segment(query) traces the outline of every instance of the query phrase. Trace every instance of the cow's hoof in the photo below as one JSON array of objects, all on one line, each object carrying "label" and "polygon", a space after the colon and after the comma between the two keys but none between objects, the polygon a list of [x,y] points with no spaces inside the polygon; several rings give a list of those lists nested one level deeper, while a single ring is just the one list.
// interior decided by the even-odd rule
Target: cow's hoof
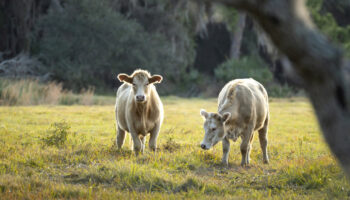
[{"label": "cow's hoof", "polygon": [[137,152],[135,149],[134,154],[135,152],[135,156],[139,156],[141,152],[138,150]]},{"label": "cow's hoof", "polygon": [[158,148],[154,147],[150,147],[151,151],[156,152],[156,149]]},{"label": "cow's hoof", "polygon": [[269,164],[269,160],[264,160],[263,163],[265,164]]},{"label": "cow's hoof", "polygon": [[243,163],[242,161],[241,166],[241,167],[245,168],[249,167],[249,164],[245,162]]},{"label": "cow's hoof", "polygon": [[222,164],[224,167],[228,167],[229,166],[228,162],[222,162]]}]

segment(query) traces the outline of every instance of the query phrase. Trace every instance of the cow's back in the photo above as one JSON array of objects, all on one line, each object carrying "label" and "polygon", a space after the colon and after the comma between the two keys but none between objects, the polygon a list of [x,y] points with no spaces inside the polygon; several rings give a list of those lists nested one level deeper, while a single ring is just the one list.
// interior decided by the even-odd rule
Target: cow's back
[{"label": "cow's back", "polygon": [[255,123],[255,130],[261,128],[268,114],[268,98],[267,93],[263,86],[259,83],[253,79],[236,79],[226,84],[222,90],[219,95],[218,102],[219,106],[218,109],[219,113],[230,112],[235,121],[236,124],[240,124]]}]

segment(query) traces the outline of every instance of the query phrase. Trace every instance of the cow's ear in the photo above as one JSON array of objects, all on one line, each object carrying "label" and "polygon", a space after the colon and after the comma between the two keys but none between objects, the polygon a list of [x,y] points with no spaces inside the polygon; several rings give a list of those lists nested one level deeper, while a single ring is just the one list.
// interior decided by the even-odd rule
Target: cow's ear
[{"label": "cow's ear", "polygon": [[163,79],[164,78],[160,75],[153,75],[150,79],[149,77],[149,82],[150,84],[155,83],[161,83],[161,82]]},{"label": "cow's ear", "polygon": [[119,76],[117,76],[120,82],[123,82],[132,83],[133,80],[132,77],[128,76],[127,74],[121,73],[119,74],[117,75]]},{"label": "cow's ear", "polygon": [[200,110],[200,115],[203,116],[203,117],[205,120],[208,116],[208,112],[207,112],[203,109]]},{"label": "cow's ear", "polygon": [[222,119],[221,117],[223,123],[227,122],[228,120],[229,118],[230,120],[231,114],[232,113],[226,112],[222,115]]}]

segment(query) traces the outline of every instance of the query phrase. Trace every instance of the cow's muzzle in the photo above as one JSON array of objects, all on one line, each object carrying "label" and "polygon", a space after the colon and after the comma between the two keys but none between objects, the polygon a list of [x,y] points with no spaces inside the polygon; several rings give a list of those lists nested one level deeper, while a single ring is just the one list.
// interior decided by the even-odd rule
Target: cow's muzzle
[{"label": "cow's muzzle", "polygon": [[206,150],[210,149],[204,144],[201,144],[201,148],[205,150]]},{"label": "cow's muzzle", "polygon": [[144,102],[146,98],[145,99],[145,95],[137,95],[136,97],[136,101],[139,102]]}]

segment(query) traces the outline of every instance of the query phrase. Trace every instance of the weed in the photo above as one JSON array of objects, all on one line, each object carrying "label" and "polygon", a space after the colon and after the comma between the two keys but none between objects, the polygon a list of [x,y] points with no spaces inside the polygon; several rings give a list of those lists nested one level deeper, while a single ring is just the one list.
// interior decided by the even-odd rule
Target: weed
[{"label": "weed", "polygon": [[57,122],[52,124],[50,129],[48,131],[48,135],[45,137],[41,138],[42,142],[43,142],[44,146],[53,146],[60,147],[64,145],[66,143],[68,135],[69,135],[70,131],[70,126],[68,123],[64,122]]},{"label": "weed", "polygon": [[169,152],[173,152],[180,149],[181,147],[181,145],[175,141],[173,137],[169,137],[166,142],[166,143],[161,147],[165,150]]}]

